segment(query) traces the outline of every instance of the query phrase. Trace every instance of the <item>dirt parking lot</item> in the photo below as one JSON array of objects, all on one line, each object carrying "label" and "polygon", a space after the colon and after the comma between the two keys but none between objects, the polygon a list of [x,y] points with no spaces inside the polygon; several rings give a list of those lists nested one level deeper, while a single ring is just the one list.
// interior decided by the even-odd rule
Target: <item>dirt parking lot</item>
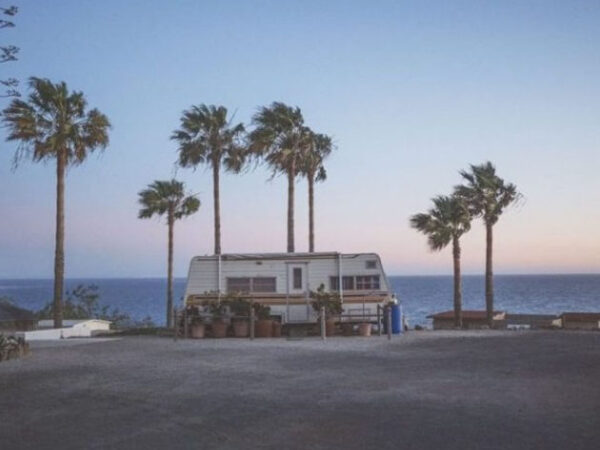
[{"label": "dirt parking lot", "polygon": [[0,363],[0,449],[90,448],[177,449],[322,449],[329,448],[360,449],[597,449],[600,444],[600,332],[413,332],[389,342],[384,338],[334,338],[326,340],[207,340],[174,342],[165,338],[134,337],[115,340],[73,341],[35,345],[29,358]]}]

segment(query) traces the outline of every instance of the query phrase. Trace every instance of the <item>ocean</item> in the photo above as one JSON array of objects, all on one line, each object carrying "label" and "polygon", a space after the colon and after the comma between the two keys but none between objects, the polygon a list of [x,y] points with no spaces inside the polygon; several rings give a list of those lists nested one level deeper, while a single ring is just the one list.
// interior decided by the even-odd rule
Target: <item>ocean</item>
[{"label": "ocean", "polygon": [[[495,275],[495,309],[516,313],[535,313],[556,314],[567,311],[600,312],[600,274],[586,275]],[[99,286],[100,304],[114,307],[136,319],[140,320],[148,316],[157,324],[164,324],[166,280],[155,278],[138,278],[134,279],[65,279],[66,290],[70,290],[80,284],[86,285],[93,284]],[[453,280],[451,276],[390,276],[389,280],[395,293],[403,306],[403,310],[411,326],[418,324],[428,326],[431,322],[425,317],[435,312],[453,309]],[[0,297],[7,297],[17,305],[30,310],[39,310],[52,299],[53,283],[52,279],[26,279],[12,280],[0,280]],[[463,276],[463,309],[485,309],[484,276]],[[185,288],[185,278],[176,278],[174,282],[174,297],[177,304],[181,304]]]}]

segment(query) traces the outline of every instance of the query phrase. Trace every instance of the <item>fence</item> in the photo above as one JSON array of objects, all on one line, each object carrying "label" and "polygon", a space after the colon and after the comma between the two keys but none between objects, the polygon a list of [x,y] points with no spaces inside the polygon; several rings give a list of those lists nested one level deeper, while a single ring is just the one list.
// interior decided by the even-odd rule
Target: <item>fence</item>
[{"label": "fence", "polygon": [[[376,324],[378,336],[383,336],[383,326],[385,323],[385,329],[388,340],[392,339],[392,316],[390,307],[377,305],[377,313],[341,314],[335,317],[339,319],[336,322],[340,324],[358,324],[365,323]],[[173,308],[174,325],[174,340],[176,341],[180,338],[189,338],[190,321],[193,317],[189,315],[185,307],[180,310]],[[249,316],[227,315],[230,320],[240,319],[249,321],[249,334],[248,339],[255,340],[255,328],[256,318],[255,311],[251,308]],[[326,315],[323,307],[319,315],[319,329],[321,340],[327,340],[326,325]],[[210,313],[199,314],[202,319],[206,318],[213,317]],[[308,322],[303,325],[315,325],[312,322]]]}]

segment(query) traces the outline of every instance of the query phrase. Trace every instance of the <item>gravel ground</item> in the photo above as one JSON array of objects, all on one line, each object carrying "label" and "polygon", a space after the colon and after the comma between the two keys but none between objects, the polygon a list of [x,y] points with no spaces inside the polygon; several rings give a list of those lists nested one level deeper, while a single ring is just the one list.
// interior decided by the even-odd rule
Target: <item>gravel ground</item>
[{"label": "gravel ground", "polygon": [[0,449],[90,448],[189,449],[246,449],[250,448],[311,449],[339,448],[350,449],[503,449],[598,448],[600,440],[600,332],[449,332],[413,332],[389,342],[384,338],[332,338],[324,342],[317,339],[290,341],[283,339],[174,341],[164,338],[138,337],[102,340],[72,340],[56,343],[33,344],[33,354],[21,360],[0,363]]}]

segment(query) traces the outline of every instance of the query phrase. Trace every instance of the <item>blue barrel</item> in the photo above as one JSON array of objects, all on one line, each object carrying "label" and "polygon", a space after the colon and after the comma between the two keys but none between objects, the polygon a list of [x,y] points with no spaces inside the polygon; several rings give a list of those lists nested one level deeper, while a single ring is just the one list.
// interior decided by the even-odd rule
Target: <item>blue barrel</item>
[{"label": "blue barrel", "polygon": [[392,334],[400,334],[402,331],[401,309],[399,304],[391,304],[391,322]]}]

